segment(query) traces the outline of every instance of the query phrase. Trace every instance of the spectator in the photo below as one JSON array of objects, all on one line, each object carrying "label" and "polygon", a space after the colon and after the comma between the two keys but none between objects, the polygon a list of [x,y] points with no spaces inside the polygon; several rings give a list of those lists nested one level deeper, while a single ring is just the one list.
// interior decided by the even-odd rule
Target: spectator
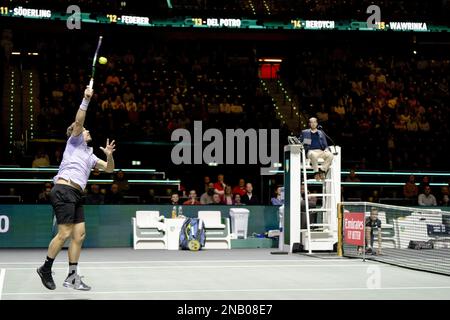
[{"label": "spectator", "polygon": [[282,199],[282,188],[281,186],[277,186],[275,190],[275,194],[273,198],[272,196],[271,203],[273,205],[283,205],[284,203],[284,199]]},{"label": "spectator", "polygon": [[423,191],[426,186],[430,186],[430,180],[428,176],[424,176],[422,179],[420,186],[420,187]]},{"label": "spectator", "polygon": [[122,101],[121,97],[118,94],[114,100],[111,105],[113,110],[123,110],[125,109],[125,105]]},{"label": "spectator", "polygon": [[424,187],[424,192],[419,195],[418,198],[418,205],[421,206],[437,206],[437,204],[435,196],[432,194],[431,193],[431,188],[429,185]]},{"label": "spectator", "polygon": [[210,177],[209,176],[205,176],[204,179],[204,192],[207,192],[209,187],[210,179]]},{"label": "spectator", "polygon": [[449,187],[447,186],[443,186],[441,189],[441,198],[439,202],[439,205],[442,206],[449,206],[450,204],[449,200],[450,198],[449,191]]},{"label": "spectator", "polygon": [[125,176],[125,173],[121,170],[119,170],[115,175],[113,182],[113,183],[117,184],[119,188],[119,192],[123,193],[121,194],[126,194],[129,190],[130,188],[128,180]]},{"label": "spectator", "polygon": [[135,100],[135,97],[133,92],[132,94],[130,87],[128,87],[125,89],[125,93],[124,93],[122,98],[123,102],[127,104],[130,100]]},{"label": "spectator", "polygon": [[223,202],[225,190],[226,185],[224,181],[224,176],[223,174],[219,174],[217,178],[218,180],[214,185],[214,189],[215,193],[219,194],[220,197]]},{"label": "spectator", "polygon": [[110,192],[105,196],[105,201],[104,199],[105,204],[122,204],[123,202],[123,196],[121,192],[119,190],[119,186],[115,183],[114,182],[111,186]]},{"label": "spectator", "polygon": [[45,150],[39,150],[32,163],[32,168],[44,167],[48,167],[50,164],[49,156],[43,151]]},{"label": "spectator", "polygon": [[137,106],[133,98],[130,98],[125,104],[126,109],[129,113],[132,112],[138,114],[137,111],[138,111]]},{"label": "spectator", "polygon": [[405,198],[411,201],[414,201],[414,204],[417,198],[418,194],[418,187],[415,182],[415,177],[414,175],[410,175],[408,180],[405,184],[403,188],[403,194]]},{"label": "spectator", "polygon": [[9,192],[8,195],[14,196],[18,195],[16,193],[16,189],[14,188],[9,188]]},{"label": "spectator", "polygon": [[52,188],[52,184],[50,183],[45,183],[44,186],[43,190],[38,196],[38,200],[37,202],[41,204],[49,204],[50,202],[50,193]]},{"label": "spectator", "polygon": [[371,195],[368,197],[368,201],[370,202],[379,203],[379,191],[377,190],[373,190]]},{"label": "spectator", "polygon": [[171,111],[176,112],[183,112],[184,110],[183,106],[179,101],[177,97],[178,96],[173,96],[172,101],[171,107]]},{"label": "spectator", "polygon": [[[361,200],[362,194],[361,190],[359,186],[348,186],[350,187],[346,187],[346,199],[348,200],[359,201]],[[353,183],[360,182],[360,178],[356,175],[356,171],[353,169],[351,169],[349,175],[346,179],[345,181],[348,182],[355,182]]]},{"label": "spectator", "polygon": [[90,188],[91,189],[91,193],[89,193],[86,197],[85,203],[88,205],[97,205],[104,204],[105,202],[105,198],[103,194],[101,194],[99,185],[97,184],[92,184]]},{"label": "spectator", "polygon": [[229,187],[228,184],[225,188],[225,191],[223,199],[223,203],[227,205],[232,205],[234,204],[233,199],[232,189],[230,185]]},{"label": "spectator", "polygon": [[253,187],[251,183],[247,183],[246,186],[246,193],[241,199],[242,203],[246,204],[247,205],[258,205],[259,203],[259,201],[256,195],[253,194]]},{"label": "spectator", "polygon": [[112,110],[113,106],[113,103],[112,98],[110,95],[108,98],[104,100],[101,104],[101,108],[103,112],[104,111]]},{"label": "spectator", "polygon": [[235,195],[235,194],[239,194],[241,197],[246,194],[245,184],[245,180],[241,178],[240,180],[239,178],[239,183],[237,187],[236,185],[233,189],[232,193]]},{"label": "spectator", "polygon": [[[304,185],[302,182],[300,190],[301,198],[300,206],[301,216],[301,227],[302,229],[306,229],[307,224],[306,217],[306,205],[304,199],[305,201],[305,190]],[[317,198],[316,196],[308,197],[308,205],[309,209],[314,208],[317,206]],[[309,215],[310,223],[316,223],[318,215],[314,212],[310,212],[310,217]],[[310,189],[308,189],[309,194],[311,194],[314,192]]]},{"label": "spectator", "polygon": [[441,206],[445,207],[449,207],[450,205],[450,196],[448,195],[443,195],[442,199],[439,204]]},{"label": "spectator", "polygon": [[[308,204],[309,208],[315,208],[317,205],[317,196],[309,196],[308,199]],[[301,210],[306,210],[306,207],[304,202],[305,194],[304,189],[305,191],[304,185],[302,182],[301,187]],[[310,189],[308,189],[309,194],[311,195],[315,193],[315,191]],[[316,217],[318,215],[313,215],[313,217]],[[310,221],[314,221],[316,220],[312,220]]]},{"label": "spectator", "polygon": [[223,203],[219,195],[220,194],[215,193],[213,196],[212,204],[211,202],[210,205],[222,205]]},{"label": "spectator", "polygon": [[201,195],[200,199],[200,203],[206,205],[204,204],[209,204],[213,203],[213,195],[215,194],[214,191],[214,185],[211,181],[208,185],[208,188],[206,192]]},{"label": "spectator", "polygon": [[113,73],[107,77],[105,83],[108,86],[112,86],[116,85],[119,86],[120,84],[120,80],[118,76],[114,73]]},{"label": "spectator", "polygon": [[346,179],[346,182],[360,182],[360,179],[358,178],[354,169],[351,169],[349,175]]},{"label": "spectator", "polygon": [[189,195],[189,199],[182,204],[185,205],[198,205],[202,204],[197,200],[197,195],[195,190],[190,190]]},{"label": "spectator", "polygon": [[179,205],[179,197],[178,192],[177,194],[176,192],[172,194],[170,200],[170,204],[173,205]]},{"label": "spectator", "polygon": [[55,150],[54,154],[54,158],[52,162],[52,164],[56,165],[60,165],[60,164],[62,160],[63,155],[63,151],[62,151],[61,147],[59,147]]},{"label": "spectator", "polygon": [[245,204],[241,202],[241,197],[239,193],[235,193],[237,194],[234,194],[234,204],[232,205],[243,205]]}]

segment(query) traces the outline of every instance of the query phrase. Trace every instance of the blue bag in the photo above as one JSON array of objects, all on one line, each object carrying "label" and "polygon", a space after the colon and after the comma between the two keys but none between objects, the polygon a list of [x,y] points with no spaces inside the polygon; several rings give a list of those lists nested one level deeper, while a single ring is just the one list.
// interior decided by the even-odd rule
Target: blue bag
[{"label": "blue bag", "polygon": [[184,250],[199,251],[205,244],[205,238],[206,240],[205,233],[204,222],[197,218],[187,218],[183,225],[181,229],[179,243],[181,249]]}]

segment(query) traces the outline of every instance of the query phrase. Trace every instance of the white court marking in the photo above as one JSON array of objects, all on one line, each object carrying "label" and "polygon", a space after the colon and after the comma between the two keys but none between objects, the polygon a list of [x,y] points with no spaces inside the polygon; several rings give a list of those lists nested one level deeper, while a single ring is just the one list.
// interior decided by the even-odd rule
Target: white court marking
[{"label": "white court marking", "polygon": [[[128,261],[127,260],[121,261],[83,261],[79,263],[84,264],[120,264],[124,263],[129,264],[134,264],[157,263],[209,263],[240,262],[303,262],[312,262],[339,261],[345,261],[346,259],[338,258],[340,259],[321,259],[317,258],[315,259],[296,260],[290,259],[286,259],[280,260],[276,259],[252,260],[166,260]],[[37,262],[0,262],[0,265],[25,265],[29,264],[33,265],[38,264],[42,264],[42,260]],[[54,264],[67,264],[67,262],[54,262]]]},{"label": "white court marking", "polygon": [[325,291],[323,292],[342,291],[378,291],[389,290],[393,291],[398,290],[432,290],[441,289],[450,290],[450,287],[446,286],[442,287],[396,287],[374,288],[361,287],[343,288],[291,288],[293,289],[285,288],[271,288],[249,289],[209,289],[187,290],[154,290],[132,291],[100,291],[98,292],[92,291],[80,293],[75,291],[61,292],[38,292],[34,293],[30,292],[26,293],[4,293],[3,296],[26,295],[87,295],[110,294],[161,294],[184,293],[211,293],[234,292],[271,292],[275,291],[280,292],[310,292],[314,291],[318,292]]},{"label": "white court marking", "polygon": [[4,282],[6,271],[5,269],[0,269],[0,301],[2,298],[3,284]]},{"label": "white court marking", "polygon": [[[344,267],[347,268],[359,268],[372,266],[375,264],[349,264],[345,265],[341,264],[332,264],[318,265],[312,264],[308,265],[288,264],[268,264],[264,265],[205,265],[185,266],[181,265],[167,266],[129,266],[107,267],[83,267],[83,270],[108,270],[131,269],[188,269],[209,268],[213,269],[220,268],[281,268],[285,267],[292,268],[331,268],[329,267],[338,268]],[[35,270],[35,268],[21,267],[14,267],[10,268],[7,268],[7,270]],[[382,265],[378,267],[387,268],[393,268],[392,266],[386,265]],[[52,268],[52,270],[65,270],[68,268]]]}]

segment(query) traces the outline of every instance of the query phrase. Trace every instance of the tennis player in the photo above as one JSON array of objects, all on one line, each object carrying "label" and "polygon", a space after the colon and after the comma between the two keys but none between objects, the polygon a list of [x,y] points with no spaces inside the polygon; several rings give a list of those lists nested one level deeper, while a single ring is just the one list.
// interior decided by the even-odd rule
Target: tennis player
[{"label": "tennis player", "polygon": [[87,145],[92,140],[89,132],[84,126],[87,109],[93,93],[92,87],[88,86],[84,93],[84,98],[76,114],[75,122],[68,127],[67,134],[68,139],[59,170],[54,179],[55,184],[50,194],[50,199],[58,226],[58,233],[50,242],[46,259],[43,265],[36,270],[46,288],[52,290],[56,288],[52,275],[52,264],[67,239],[71,239],[68,251],[69,267],[69,273],[62,286],[79,290],[88,290],[92,288],[83,282],[77,272],[78,261],[80,256],[82,244],[85,237],[85,222],[82,201],[82,193],[86,186],[92,168],[100,169],[110,173],[114,170],[113,152],[116,150],[114,140],[110,144],[108,139],[104,148],[100,147],[106,156],[106,162],[94,155],[93,148]]}]

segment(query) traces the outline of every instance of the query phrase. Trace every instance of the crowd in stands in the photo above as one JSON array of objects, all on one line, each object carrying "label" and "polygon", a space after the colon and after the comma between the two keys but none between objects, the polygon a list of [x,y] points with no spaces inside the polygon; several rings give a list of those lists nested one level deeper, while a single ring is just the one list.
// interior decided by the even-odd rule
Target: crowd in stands
[{"label": "crowd in stands", "polygon": [[[225,183],[223,174],[219,174],[215,183],[205,181],[211,181],[209,176],[204,177],[205,184],[199,185],[200,198],[197,194],[197,190],[191,189],[187,195],[183,187],[180,187],[183,191],[175,191],[171,193],[169,199],[165,204],[176,205],[262,205],[264,204],[253,191],[253,187],[252,183],[246,183],[244,179],[239,179],[239,185],[233,186]],[[125,197],[133,194],[130,190],[130,186],[126,177],[124,171],[120,170],[113,174],[113,183],[102,189],[99,184],[89,184],[84,192],[84,203],[89,205],[112,204],[126,204]],[[36,203],[43,204],[50,204],[49,194],[54,184],[48,182],[43,185],[41,192],[37,196]],[[155,204],[155,197],[143,197],[137,196],[138,200],[134,203],[144,203]],[[272,199],[271,204],[276,205],[283,205],[279,186],[275,191],[275,196],[276,202]]]},{"label": "crowd in stands", "polygon": [[[236,185],[227,183],[223,174],[218,174],[216,182],[212,182],[209,176],[205,176],[202,183],[196,183],[197,187],[185,189],[182,183],[179,191],[167,190],[169,195],[156,201],[154,189],[149,189],[148,194],[144,194],[135,188],[131,188],[124,171],[120,170],[113,174],[113,184],[100,185],[95,183],[88,185],[84,193],[85,203],[90,205],[109,204],[143,203],[152,204],[193,205],[284,205],[284,197],[281,185],[275,185],[270,201],[260,199],[253,191],[253,184],[241,178]],[[423,176],[419,183],[414,175],[410,175],[408,179],[404,184],[402,195],[404,200],[403,205],[431,207],[435,206],[450,207],[450,177],[447,184],[440,187],[432,187],[429,176]],[[343,199],[349,201],[359,201],[366,200],[370,202],[380,202],[378,190],[373,190],[368,196],[364,196],[360,188],[356,187],[344,191]],[[45,183],[34,202],[41,204],[49,203],[49,196],[53,183]],[[309,208],[315,208],[320,201],[320,197],[309,197]],[[350,182],[356,182],[361,181],[353,170],[345,181]],[[135,199],[131,202],[125,199],[130,196]],[[311,188],[309,192],[313,194],[318,191]],[[304,189],[302,184],[301,191],[304,199]]]},{"label": "crowd in stands", "polygon": [[[450,61],[444,57],[427,57],[416,55],[412,51],[395,53],[386,50],[378,53],[356,53],[356,47],[348,48],[341,48],[300,49],[282,68],[282,73],[290,82],[298,98],[300,108],[310,116],[316,116],[327,132],[345,151],[345,165],[361,169],[395,170],[405,169],[429,171],[449,168],[441,156],[445,151],[447,139],[450,134],[449,121],[450,102],[449,89]],[[348,162],[351,158],[357,161],[353,164]],[[360,142],[355,149],[355,139]]]},{"label": "crowd in stands", "polygon": [[[449,89],[450,61],[443,57],[434,58],[413,54],[379,52],[362,53],[347,45],[330,46],[300,47],[293,45],[285,55],[280,74],[282,80],[287,81],[297,96],[301,110],[308,116],[316,116],[327,132],[343,150],[343,163],[346,168],[389,170],[439,170],[448,168],[442,157],[450,134],[448,114],[450,110]],[[284,142],[288,131],[277,118],[271,98],[260,86],[256,51],[252,44],[235,45],[218,41],[207,42],[177,41],[168,42],[160,41],[140,43],[130,41],[122,47],[105,44],[102,54],[108,57],[108,64],[97,67],[95,93],[89,106],[86,127],[93,128],[96,141],[103,141],[112,133],[123,141],[170,141],[170,135],[177,127],[192,130],[193,121],[201,120],[204,128],[281,128],[280,140]],[[35,138],[62,138],[78,107],[82,93],[89,79],[89,63],[95,44],[76,36],[67,40],[63,34],[51,39],[33,38],[39,55],[40,81],[40,104],[35,103],[38,111]],[[191,198],[177,201],[212,202],[229,204],[256,201],[253,196],[246,196],[246,189],[253,189],[237,176],[229,176],[231,181],[240,181],[234,185],[213,185],[214,192],[208,191],[210,182],[205,182],[205,187],[187,190]],[[59,146],[56,150],[38,151],[31,165],[35,167],[60,164],[63,149]],[[96,196],[93,201],[124,203],[122,181],[118,180],[101,197]],[[377,201],[384,196],[379,189],[364,193],[354,188],[344,188],[344,197]],[[403,197],[416,200],[421,192],[428,198],[422,185],[418,190],[409,190]],[[141,200],[151,202],[156,195],[149,191]],[[359,178],[353,172],[346,181],[357,182]],[[90,186],[92,194],[100,194],[102,188]],[[437,204],[446,202],[444,194],[436,199]],[[437,192],[431,187],[430,194]]]},{"label": "crowd in stands", "polygon": [[176,205],[262,205],[264,204],[253,191],[253,184],[241,178],[236,186],[227,183],[223,174],[218,174],[216,182],[212,182],[209,176],[205,176],[203,180],[203,184],[199,185],[197,189],[190,189],[187,195],[184,189],[182,195],[178,192],[171,193],[169,204]]},{"label": "crowd in stands", "polygon": [[[176,128],[186,128],[191,129],[195,120],[201,120],[204,128],[212,127],[221,129],[230,128],[280,128],[280,123],[276,119],[270,97],[263,92],[257,78],[257,66],[250,50],[237,56],[221,49],[220,45],[208,45],[208,51],[201,46],[193,49],[187,43],[155,46],[133,50],[127,50],[121,54],[112,51],[108,56],[108,64],[103,68],[99,67],[95,94],[91,101],[87,118],[87,126],[95,123],[95,132],[100,140],[112,131],[124,140],[170,140],[170,135]],[[79,51],[69,46],[41,43],[43,60],[41,85],[43,96],[37,126],[37,136],[59,137],[76,109],[80,94],[86,82],[86,67],[79,62],[80,56],[88,58],[89,46],[78,46]],[[64,64],[72,57],[75,65],[69,67]]]}]

